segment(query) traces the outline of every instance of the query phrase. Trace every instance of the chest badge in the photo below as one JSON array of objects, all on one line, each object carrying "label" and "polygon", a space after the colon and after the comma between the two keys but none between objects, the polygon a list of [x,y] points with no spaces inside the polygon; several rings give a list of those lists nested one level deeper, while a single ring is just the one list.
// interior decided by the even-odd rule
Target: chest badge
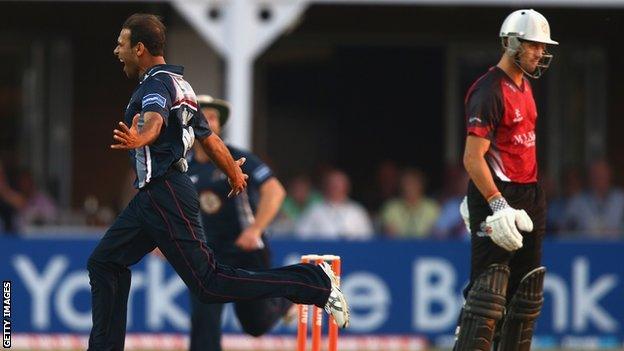
[{"label": "chest badge", "polygon": [[516,108],[514,112],[514,116],[513,121],[514,123],[518,123],[522,121],[524,118],[521,113],[520,109]]},{"label": "chest badge", "polygon": [[218,212],[222,206],[222,202],[218,195],[211,191],[202,191],[199,198],[200,202],[201,209],[208,214],[214,214]]}]

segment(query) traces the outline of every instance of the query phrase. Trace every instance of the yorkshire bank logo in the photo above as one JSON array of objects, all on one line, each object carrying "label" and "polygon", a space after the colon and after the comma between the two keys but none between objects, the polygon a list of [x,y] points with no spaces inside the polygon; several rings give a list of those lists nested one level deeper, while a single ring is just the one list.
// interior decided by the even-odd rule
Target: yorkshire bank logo
[{"label": "yorkshire bank logo", "polygon": [[535,146],[536,136],[534,131],[530,131],[530,132],[519,134],[517,134],[512,137],[513,143],[515,145],[522,145],[526,147],[531,147]]}]

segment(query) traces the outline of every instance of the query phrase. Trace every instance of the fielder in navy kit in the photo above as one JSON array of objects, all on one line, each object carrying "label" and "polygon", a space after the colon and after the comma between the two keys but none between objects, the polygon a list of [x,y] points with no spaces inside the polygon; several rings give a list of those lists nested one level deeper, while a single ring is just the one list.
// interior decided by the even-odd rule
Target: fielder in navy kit
[{"label": "fielder in navy kit", "polygon": [[[235,158],[245,158],[246,162],[241,166],[244,173],[249,174],[248,187],[238,197],[228,197],[229,187],[225,174],[215,166],[200,145],[196,143],[190,160],[188,173],[198,192],[204,231],[208,245],[214,252],[218,262],[237,268],[250,269],[270,269],[270,253],[263,235],[266,228],[278,212],[286,193],[282,185],[274,175],[269,167],[253,154],[228,145],[228,149]],[[190,351],[212,350],[221,351],[221,326],[222,304],[204,304],[191,294],[191,334]],[[289,300],[282,298],[273,298],[260,300],[235,302],[235,311],[244,331],[252,336],[259,336],[269,331],[283,315],[287,313],[292,304]],[[201,110],[208,121],[213,133],[219,135],[223,126],[229,118],[229,104],[225,101],[201,94],[197,99]]]},{"label": "fielder in navy kit", "polygon": [[137,175],[135,184],[139,191],[105,234],[88,260],[88,267],[92,296],[92,316],[93,324],[89,340],[89,350],[123,350],[126,325],[127,303],[130,286],[130,266],[136,263],[146,254],[158,247],[191,291],[204,303],[220,303],[279,297],[285,297],[294,302],[322,306],[333,315],[340,327],[346,327],[349,320],[348,308],[344,297],[338,288],[338,283],[329,266],[295,265],[257,272],[229,267],[217,262],[211,249],[206,246],[200,219],[198,196],[191,181],[185,172],[188,166],[184,157],[196,136],[211,159],[227,176],[231,189],[228,195],[236,196],[246,188],[246,177],[240,168],[245,159],[235,161],[219,137],[211,132],[203,115],[198,111],[196,97],[191,86],[182,78],[183,68],[166,64],[163,55],[165,40],[165,29],[158,17],[146,14],[136,14],[129,17],[122,27],[114,53],[124,65],[123,69],[128,78],[138,78],[140,83],[135,90],[126,109],[124,120],[114,132],[115,144],[110,148],[128,150]]},{"label": "fielder in navy kit", "polygon": [[464,155],[464,164],[471,179],[468,186],[467,207],[462,209],[463,215],[467,215],[471,231],[471,271],[470,282],[464,292],[466,299],[461,316],[454,350],[460,351],[489,350],[508,351],[529,351],[535,322],[540,312],[543,301],[543,283],[545,268],[541,267],[542,239],[545,230],[546,208],[544,193],[537,182],[536,141],[535,131],[537,111],[530,83],[526,76],[537,78],[548,68],[552,56],[546,52],[547,45],[558,45],[550,37],[549,24],[543,16],[534,10],[520,10],[512,13],[504,21],[500,32],[504,53],[500,61],[472,85],[466,96],[467,137]]}]

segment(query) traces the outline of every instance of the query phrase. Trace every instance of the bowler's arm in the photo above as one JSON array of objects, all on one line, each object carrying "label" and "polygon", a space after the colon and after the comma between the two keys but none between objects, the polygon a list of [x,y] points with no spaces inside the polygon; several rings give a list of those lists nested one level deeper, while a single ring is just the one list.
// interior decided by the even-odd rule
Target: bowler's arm
[{"label": "bowler's arm", "polygon": [[247,184],[246,183],[247,175],[242,172],[240,165],[244,162],[244,158],[235,161],[220,137],[214,133],[212,133],[199,141],[212,161],[220,169],[224,172],[229,179],[230,184],[232,188],[230,195],[237,195],[244,190]]},{"label": "bowler's arm", "polygon": [[148,111],[143,113],[143,125],[139,130],[138,123],[140,115],[136,114],[133,118],[132,126],[129,129],[124,122],[119,122],[119,129],[115,129],[113,137],[118,143],[111,145],[111,148],[116,149],[136,149],[153,143],[158,138],[163,124],[164,118],[158,112]]}]

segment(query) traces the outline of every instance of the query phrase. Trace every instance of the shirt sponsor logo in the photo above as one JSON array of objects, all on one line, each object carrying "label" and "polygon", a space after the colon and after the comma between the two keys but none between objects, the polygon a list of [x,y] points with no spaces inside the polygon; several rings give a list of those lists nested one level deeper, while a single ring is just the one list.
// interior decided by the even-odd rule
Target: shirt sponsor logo
[{"label": "shirt sponsor logo", "polygon": [[522,145],[526,147],[531,147],[535,146],[536,136],[534,131],[528,131],[530,132],[519,134],[513,135],[512,139],[514,145]]},{"label": "shirt sponsor logo", "polygon": [[152,93],[144,96],[142,100],[142,108],[144,108],[149,105],[153,104],[157,104],[158,105],[162,108],[164,108],[166,104],[166,99],[161,95],[157,93]]}]

